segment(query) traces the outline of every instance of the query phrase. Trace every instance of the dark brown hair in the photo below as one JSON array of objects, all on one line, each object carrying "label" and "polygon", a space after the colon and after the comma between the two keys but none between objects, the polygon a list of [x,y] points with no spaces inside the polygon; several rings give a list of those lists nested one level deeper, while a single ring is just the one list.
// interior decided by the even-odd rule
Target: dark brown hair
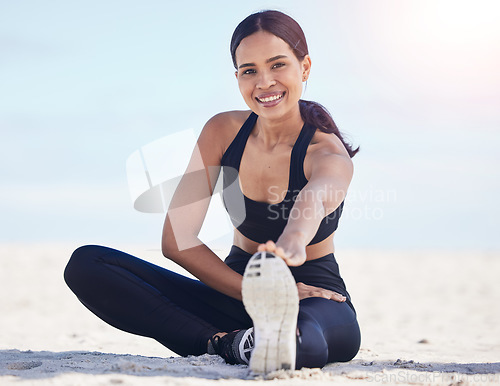
[{"label": "dark brown hair", "polygon": [[[230,49],[234,67],[237,68],[236,57],[236,50],[243,39],[259,31],[266,31],[280,38],[288,44],[293,51],[298,60],[301,62],[308,53],[308,48],[305,36],[303,31],[299,24],[291,17],[279,11],[273,10],[267,10],[252,14],[243,20],[236,28],[233,34],[230,45]],[[335,134],[342,142],[349,154],[351,158],[359,151],[359,147],[355,149],[345,141],[328,110],[319,103],[300,99],[299,105],[301,116],[304,122],[313,126],[324,132]]]}]

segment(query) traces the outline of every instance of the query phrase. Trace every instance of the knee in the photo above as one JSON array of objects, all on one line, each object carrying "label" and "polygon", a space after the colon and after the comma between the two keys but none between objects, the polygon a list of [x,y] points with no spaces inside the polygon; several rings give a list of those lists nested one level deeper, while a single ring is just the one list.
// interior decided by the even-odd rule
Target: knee
[{"label": "knee", "polygon": [[84,280],[85,274],[88,270],[89,265],[91,265],[94,259],[98,255],[98,251],[104,247],[93,245],[86,245],[76,249],[72,254],[69,261],[66,266],[64,272],[63,276],[66,283],[72,289],[79,281]]},{"label": "knee", "polygon": [[312,368],[320,368],[326,365],[328,361],[328,345],[322,332],[315,323],[305,321],[299,324],[300,337],[298,337],[297,348],[296,368],[299,369],[303,367]]},{"label": "knee", "polygon": [[330,346],[328,362],[330,363],[335,362],[347,362],[353,359],[358,353],[361,341],[360,331],[357,322],[355,322],[349,325],[339,326],[336,328],[325,331],[325,337],[328,343],[330,341]]}]

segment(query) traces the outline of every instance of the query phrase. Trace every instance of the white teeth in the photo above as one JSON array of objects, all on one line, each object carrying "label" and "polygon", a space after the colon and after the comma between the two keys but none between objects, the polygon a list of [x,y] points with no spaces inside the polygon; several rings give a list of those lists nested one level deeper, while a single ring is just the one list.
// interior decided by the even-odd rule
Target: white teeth
[{"label": "white teeth", "polygon": [[273,101],[279,99],[284,95],[281,94],[279,95],[277,95],[264,98],[258,98],[259,100],[260,101],[265,103]]}]

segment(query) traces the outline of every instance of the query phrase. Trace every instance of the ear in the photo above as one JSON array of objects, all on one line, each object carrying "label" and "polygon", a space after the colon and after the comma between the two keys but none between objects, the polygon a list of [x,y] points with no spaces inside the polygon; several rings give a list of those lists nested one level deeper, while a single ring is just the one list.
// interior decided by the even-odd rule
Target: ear
[{"label": "ear", "polygon": [[303,60],[302,63],[303,80],[304,78],[306,81],[309,76],[311,68],[311,59],[309,55],[306,55]]},{"label": "ear", "polygon": [[237,80],[238,78],[238,71],[235,71],[235,76]]}]

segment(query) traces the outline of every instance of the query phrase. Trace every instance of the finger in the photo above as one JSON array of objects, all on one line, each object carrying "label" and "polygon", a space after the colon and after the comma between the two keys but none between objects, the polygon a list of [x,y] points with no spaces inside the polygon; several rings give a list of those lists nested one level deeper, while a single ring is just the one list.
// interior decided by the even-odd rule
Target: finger
[{"label": "finger", "polygon": [[331,298],[331,294],[325,291],[324,291],[311,290],[307,292],[307,297],[319,297],[324,298],[330,300]]},{"label": "finger", "polygon": [[346,299],[345,296],[344,296],[340,294],[328,291],[319,291],[321,292],[316,292],[316,295],[314,296],[321,297],[322,297],[329,300],[333,300],[339,302],[345,302]]},{"label": "finger", "polygon": [[272,252],[274,252],[276,250],[276,246],[274,242],[271,240],[270,240],[266,242],[266,245],[267,251]]},{"label": "finger", "polygon": [[280,256],[285,262],[288,266],[293,266],[293,255],[287,254],[286,256],[282,255]]},{"label": "finger", "polygon": [[288,266],[292,266],[294,267],[301,266],[305,261],[305,257],[300,255],[295,254],[287,256],[285,259],[284,259]]},{"label": "finger", "polygon": [[289,266],[294,267],[300,266],[301,264],[299,259],[293,257],[290,257],[284,258],[285,263]]},{"label": "finger", "polygon": [[344,295],[334,292],[332,292],[332,294],[331,299],[336,301],[339,302],[344,302],[346,301],[346,297]]},{"label": "finger", "polygon": [[275,252],[275,254],[279,256],[286,261],[292,257],[290,256],[292,256],[290,252],[286,252],[282,247],[276,247]]},{"label": "finger", "polygon": [[344,302],[346,299],[346,297],[338,293],[332,291],[324,290],[318,290],[314,291],[310,291],[312,295],[314,292],[314,296],[321,297],[331,300],[334,300],[338,302]]},{"label": "finger", "polygon": [[273,252],[275,247],[275,243],[270,240],[265,243],[259,245],[258,247],[258,251],[261,252]]}]

